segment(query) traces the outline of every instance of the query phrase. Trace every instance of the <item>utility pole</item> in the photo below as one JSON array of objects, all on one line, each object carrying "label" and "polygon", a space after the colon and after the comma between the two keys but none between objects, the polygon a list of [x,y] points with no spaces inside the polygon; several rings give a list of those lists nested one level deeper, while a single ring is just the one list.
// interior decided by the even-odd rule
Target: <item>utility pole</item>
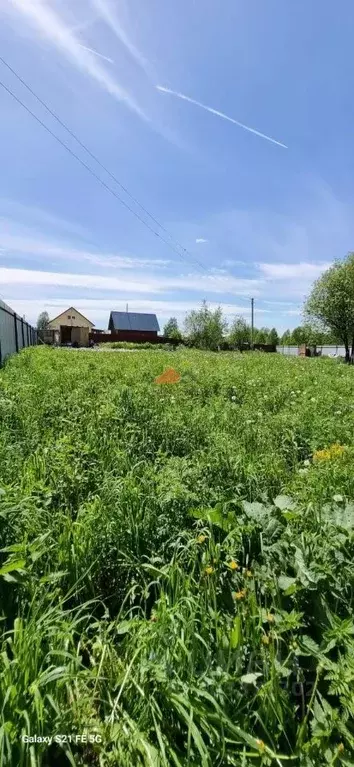
[{"label": "utility pole", "polygon": [[254,341],[254,298],[251,298],[251,348],[253,351]]},{"label": "utility pole", "polygon": [[126,311],[128,314],[128,302],[126,305]]}]

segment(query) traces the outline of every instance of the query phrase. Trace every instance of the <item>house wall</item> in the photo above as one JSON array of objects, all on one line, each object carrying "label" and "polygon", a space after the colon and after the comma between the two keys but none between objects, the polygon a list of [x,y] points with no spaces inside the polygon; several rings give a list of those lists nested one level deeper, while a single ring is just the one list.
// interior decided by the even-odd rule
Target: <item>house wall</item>
[{"label": "house wall", "polygon": [[78,311],[73,308],[71,308],[60,315],[52,320],[48,324],[49,329],[54,330],[60,330],[60,326],[67,326],[84,327],[90,330],[94,327],[92,323],[84,317]]}]

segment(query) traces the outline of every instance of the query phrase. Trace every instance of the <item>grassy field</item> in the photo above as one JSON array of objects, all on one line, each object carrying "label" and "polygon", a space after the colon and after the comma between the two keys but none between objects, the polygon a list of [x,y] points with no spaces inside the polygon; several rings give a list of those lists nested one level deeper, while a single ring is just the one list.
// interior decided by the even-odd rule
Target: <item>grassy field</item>
[{"label": "grassy field", "polygon": [[[198,767],[354,764],[354,470],[354,370],[332,360],[287,358],[281,356],[146,351],[134,354],[97,354],[32,348],[11,359],[0,375],[0,765],[8,766],[117,765],[121,767]],[[180,384],[157,386],[153,379],[170,365],[181,373]],[[27,742],[23,736],[53,738],[53,743]]]}]

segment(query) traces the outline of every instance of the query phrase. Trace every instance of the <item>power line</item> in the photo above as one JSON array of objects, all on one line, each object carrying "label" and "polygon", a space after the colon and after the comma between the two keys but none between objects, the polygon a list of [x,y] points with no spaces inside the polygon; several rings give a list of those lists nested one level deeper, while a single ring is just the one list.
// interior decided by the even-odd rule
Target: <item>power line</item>
[{"label": "power line", "polygon": [[87,170],[97,179],[102,186],[112,194],[144,225],[156,236],[176,253],[181,259],[186,260],[182,254],[174,247],[173,243],[191,258],[202,270],[207,271],[203,264],[196,259],[188,250],[169,234],[168,230],[138,201],[116,177],[97,157],[75,134],[58,116],[33,90],[17,72],[0,56],[1,63],[16,77],[47,111],[89,155],[135,203],[156,224],[166,233],[172,242],[167,241],[157,232],[117,194],[74,152],[33,112],[28,108],[0,79],[0,84],[25,110]]}]

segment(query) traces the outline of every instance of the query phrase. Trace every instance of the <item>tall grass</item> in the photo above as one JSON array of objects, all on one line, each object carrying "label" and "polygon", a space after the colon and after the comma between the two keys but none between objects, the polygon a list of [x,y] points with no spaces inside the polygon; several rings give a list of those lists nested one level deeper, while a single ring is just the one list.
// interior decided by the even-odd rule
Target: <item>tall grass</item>
[{"label": "tall grass", "polygon": [[[354,633],[353,610],[354,578],[353,371],[330,360],[304,360],[262,355],[224,356],[180,350],[126,355],[78,355],[48,348],[27,350],[9,361],[0,375],[0,591],[1,608],[0,693],[0,765],[92,765],[205,767],[233,765],[352,765],[354,758]],[[153,379],[171,364],[182,374],[180,384],[157,387]],[[51,737],[53,742],[27,742],[28,736]]]}]

